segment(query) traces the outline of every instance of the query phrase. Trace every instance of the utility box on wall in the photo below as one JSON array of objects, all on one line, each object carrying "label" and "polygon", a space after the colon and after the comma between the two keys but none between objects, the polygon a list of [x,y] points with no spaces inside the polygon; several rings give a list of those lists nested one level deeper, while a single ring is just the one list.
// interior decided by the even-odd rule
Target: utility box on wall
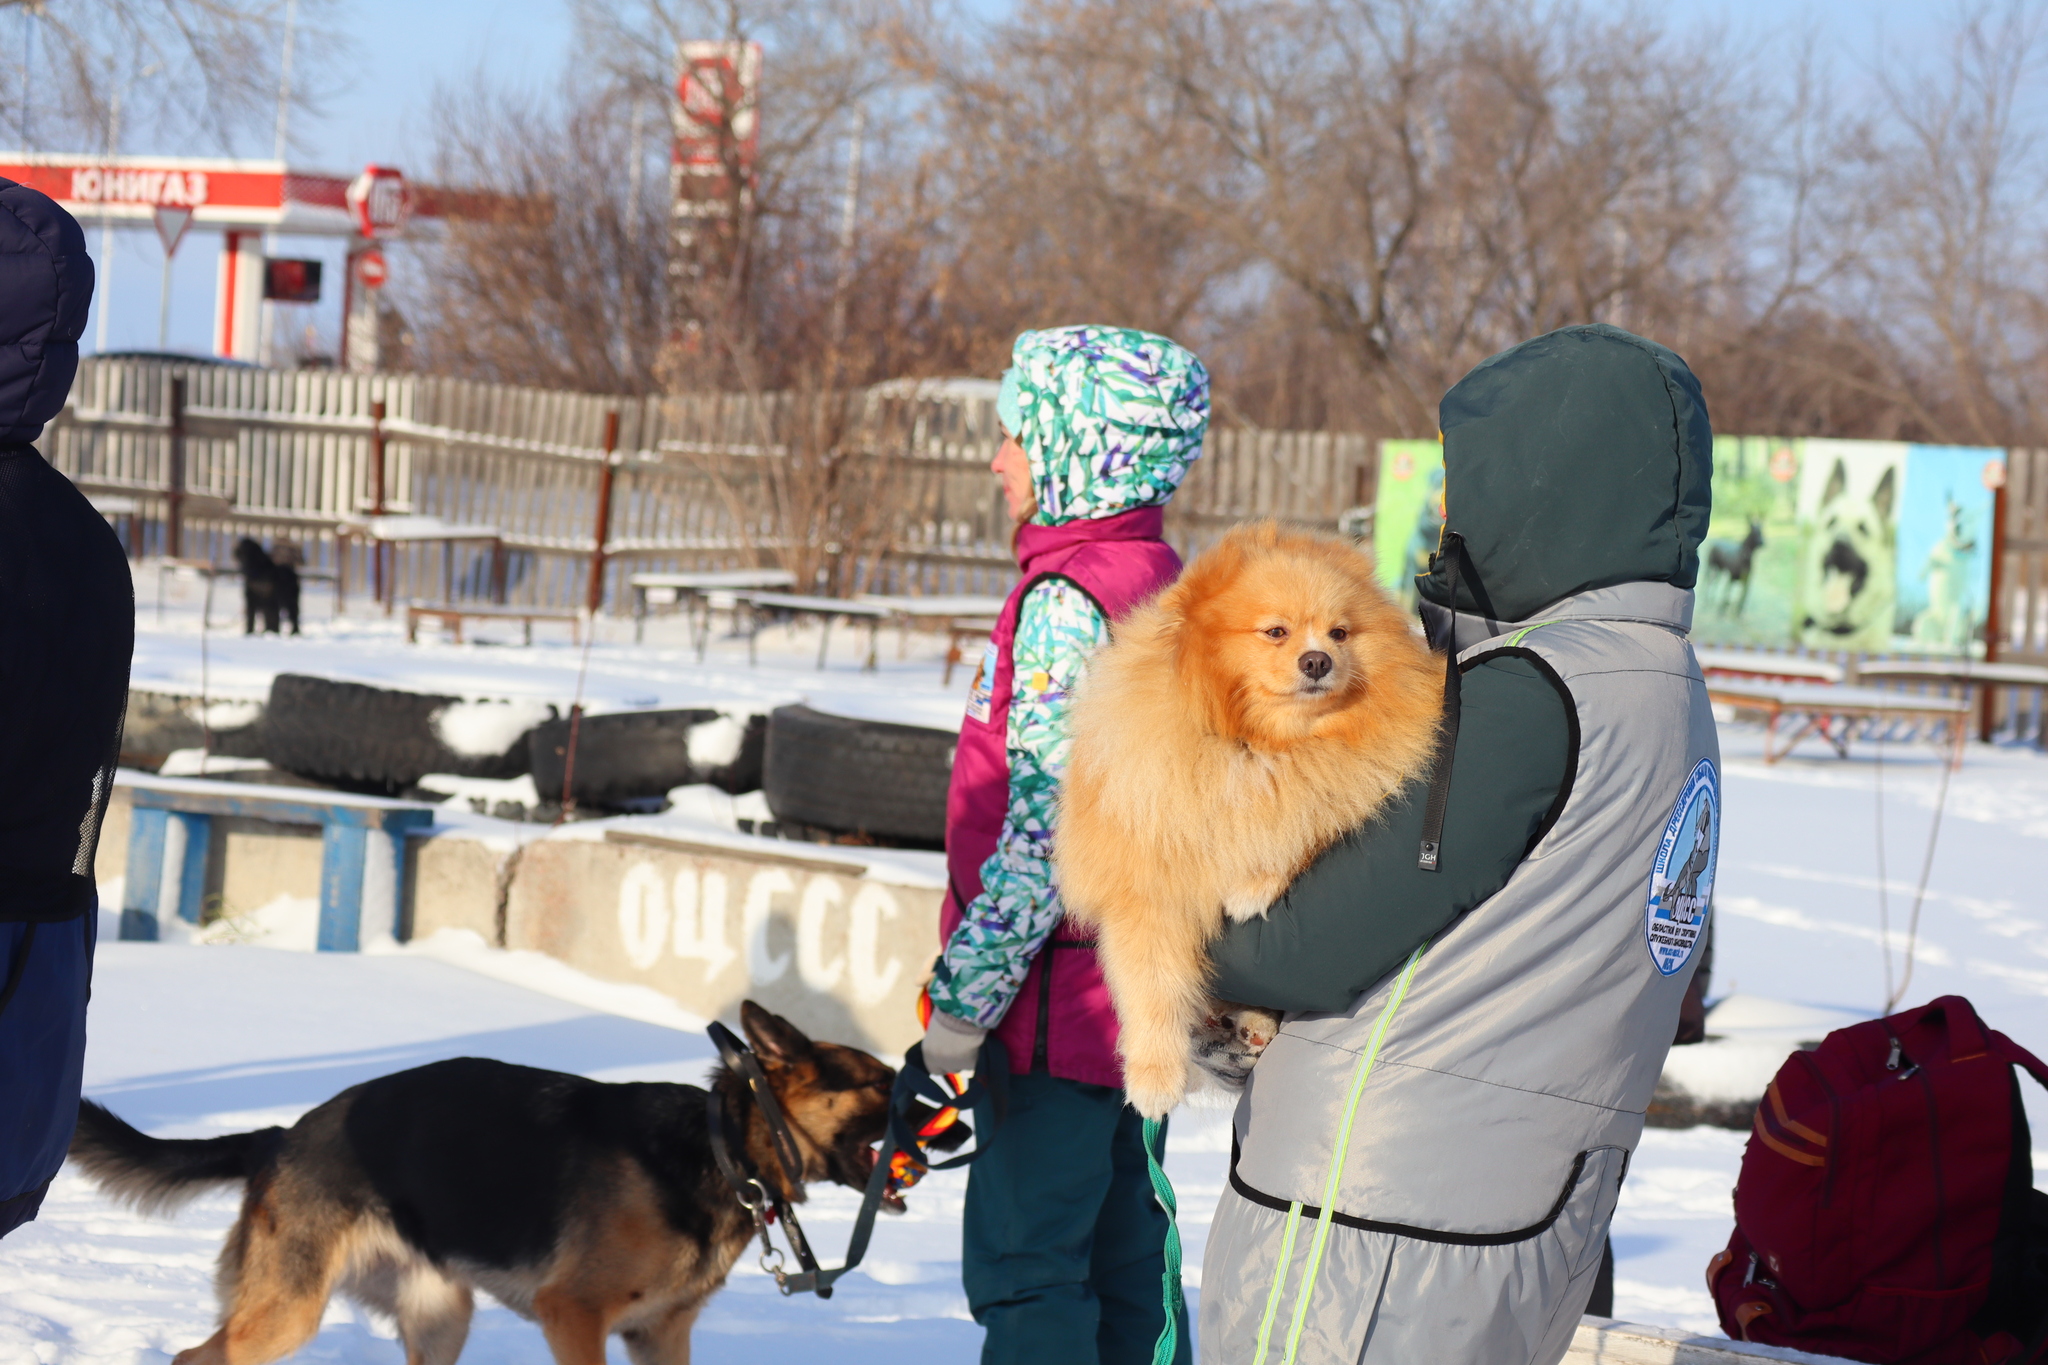
[{"label": "utility box on wall", "polygon": [[306,304],[317,303],[321,296],[323,263],[316,259],[272,258],[265,262],[264,298],[268,301]]}]

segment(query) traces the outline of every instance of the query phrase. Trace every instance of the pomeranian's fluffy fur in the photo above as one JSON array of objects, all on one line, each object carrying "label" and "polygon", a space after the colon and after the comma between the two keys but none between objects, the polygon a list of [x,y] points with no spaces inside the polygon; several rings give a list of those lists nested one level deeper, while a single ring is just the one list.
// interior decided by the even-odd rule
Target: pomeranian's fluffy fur
[{"label": "pomeranian's fluffy fur", "polygon": [[1442,696],[1442,665],[1375,581],[1370,560],[1349,545],[1263,523],[1238,528],[1193,562],[1173,585],[1117,625],[1113,641],[1094,657],[1071,713],[1072,745],[1056,823],[1055,864],[1062,897],[1071,914],[1097,927],[1099,957],[1119,1016],[1126,1087],[1132,1104],[1150,1118],[1171,1110],[1188,1090],[1191,1032],[1213,1013],[1206,989],[1207,947],[1226,921],[1259,917],[1321,850],[1366,821],[1434,756]]}]

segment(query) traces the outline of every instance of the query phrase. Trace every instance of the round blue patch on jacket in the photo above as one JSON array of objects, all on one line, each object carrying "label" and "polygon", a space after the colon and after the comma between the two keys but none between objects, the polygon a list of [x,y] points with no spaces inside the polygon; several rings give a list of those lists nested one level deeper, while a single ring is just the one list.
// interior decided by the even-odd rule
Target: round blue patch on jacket
[{"label": "round blue patch on jacket", "polygon": [[1646,916],[1646,942],[1652,960],[1662,975],[1670,976],[1685,966],[1706,930],[1716,866],[1719,809],[1717,775],[1712,760],[1702,759],[1686,780],[1664,829],[1650,880]]}]

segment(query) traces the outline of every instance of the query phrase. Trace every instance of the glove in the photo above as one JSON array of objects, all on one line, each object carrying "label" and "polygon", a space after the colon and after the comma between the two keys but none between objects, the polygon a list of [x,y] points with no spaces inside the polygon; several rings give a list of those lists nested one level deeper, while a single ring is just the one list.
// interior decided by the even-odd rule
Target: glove
[{"label": "glove", "polygon": [[942,1010],[933,1009],[923,1040],[923,1057],[927,1071],[934,1076],[972,1070],[975,1065],[980,1047],[987,1033],[986,1029],[951,1015]]}]

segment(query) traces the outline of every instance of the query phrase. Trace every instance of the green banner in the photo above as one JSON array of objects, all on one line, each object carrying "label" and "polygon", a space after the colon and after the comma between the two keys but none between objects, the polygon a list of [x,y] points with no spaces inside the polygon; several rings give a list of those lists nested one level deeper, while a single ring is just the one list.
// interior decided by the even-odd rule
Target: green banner
[{"label": "green banner", "polygon": [[1428,557],[1437,547],[1444,517],[1442,448],[1439,440],[1384,440],[1380,447],[1379,476],[1374,524],[1374,555],[1381,583],[1408,609],[1417,605],[1414,577],[1427,571]]}]

